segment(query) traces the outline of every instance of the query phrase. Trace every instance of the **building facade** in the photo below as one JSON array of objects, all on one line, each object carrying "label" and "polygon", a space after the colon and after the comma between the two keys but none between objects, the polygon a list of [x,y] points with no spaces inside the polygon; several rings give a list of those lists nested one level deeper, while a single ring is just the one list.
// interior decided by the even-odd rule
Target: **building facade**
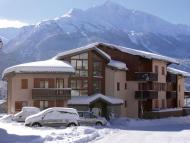
[{"label": "building facade", "polygon": [[[83,47],[61,53],[53,57],[54,61],[65,62],[62,67],[66,66],[75,69],[66,72],[64,68],[62,70],[57,71],[55,66],[49,63],[49,67],[43,67],[43,70],[39,71],[32,68],[29,70],[18,70],[23,66],[19,66],[4,71],[3,77],[8,81],[8,110],[10,114],[20,110],[22,106],[36,106],[42,109],[54,106],[73,107],[79,110],[91,110],[99,109],[99,114],[103,116],[108,117],[112,115],[117,116],[130,117],[135,118],[144,117],[144,115],[163,110],[179,108],[183,107],[184,103],[184,78],[189,76],[189,74],[185,72],[167,67],[172,64],[178,64],[178,60],[164,56],[114,45],[103,43],[94,43]],[[30,67],[30,63],[26,64]]]}]

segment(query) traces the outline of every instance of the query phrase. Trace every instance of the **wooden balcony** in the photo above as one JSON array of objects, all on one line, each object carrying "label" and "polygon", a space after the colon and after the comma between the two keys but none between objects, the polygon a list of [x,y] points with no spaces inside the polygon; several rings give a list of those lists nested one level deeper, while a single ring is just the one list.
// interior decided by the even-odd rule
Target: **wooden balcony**
[{"label": "wooden balcony", "polygon": [[71,88],[35,88],[33,89],[32,90],[32,99],[35,100],[67,100],[71,98]]},{"label": "wooden balcony", "polygon": [[135,79],[138,81],[158,81],[158,74],[157,73],[147,72],[136,72],[135,75]]},{"label": "wooden balcony", "polygon": [[158,91],[150,91],[146,90],[148,91],[135,91],[135,99],[141,100],[140,99],[144,100],[149,99],[157,99],[158,97]]},{"label": "wooden balcony", "polygon": [[168,82],[167,85],[167,91],[177,91],[177,83]]},{"label": "wooden balcony", "polygon": [[166,98],[169,99],[173,98],[177,98],[177,92],[175,91],[167,91],[166,94]]},{"label": "wooden balcony", "polygon": [[177,82],[177,78],[176,75],[170,74],[168,73],[166,77],[166,81],[169,82],[176,83]]}]

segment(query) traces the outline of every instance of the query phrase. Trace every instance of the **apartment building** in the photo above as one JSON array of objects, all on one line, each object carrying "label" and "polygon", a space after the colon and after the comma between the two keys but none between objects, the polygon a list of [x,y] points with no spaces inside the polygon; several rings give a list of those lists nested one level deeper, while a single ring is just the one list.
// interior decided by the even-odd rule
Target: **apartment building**
[{"label": "apartment building", "polygon": [[99,113],[103,116],[107,117],[111,115],[118,116],[125,116],[134,118],[143,117],[146,113],[151,114],[151,113],[169,109],[181,108],[184,104],[184,78],[190,76],[189,73],[168,67],[170,64],[180,64],[177,60],[172,58],[152,53],[104,43],[94,43],[89,45],[60,53],[50,60],[23,64],[14,66],[7,69],[6,68],[3,74],[3,79],[8,81],[8,112],[13,113],[20,110],[24,106],[36,106],[42,109],[54,106],[65,106],[73,107],[79,110],[91,110],[99,109]]}]

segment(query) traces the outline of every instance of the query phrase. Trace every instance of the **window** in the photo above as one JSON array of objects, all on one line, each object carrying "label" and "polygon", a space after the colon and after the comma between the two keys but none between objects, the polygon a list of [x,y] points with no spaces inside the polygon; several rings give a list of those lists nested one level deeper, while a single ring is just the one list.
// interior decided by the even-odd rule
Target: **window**
[{"label": "window", "polygon": [[160,100],[156,99],[154,101],[154,106],[155,108],[159,108],[159,101]]},{"label": "window", "polygon": [[127,89],[127,83],[125,83],[125,89]]},{"label": "window", "polygon": [[21,82],[21,88],[23,89],[27,89],[28,87],[28,79],[22,79]]},{"label": "window", "polygon": [[56,88],[64,88],[64,79],[56,79]]},{"label": "window", "polygon": [[21,108],[27,106],[27,101],[15,101],[15,111],[21,111],[23,109]]},{"label": "window", "polygon": [[162,75],[165,75],[165,69],[166,68],[162,67]]},{"label": "window", "polygon": [[158,73],[159,69],[158,71],[158,65],[155,65],[154,68],[155,69],[155,73]]},{"label": "window", "polygon": [[48,108],[48,101],[40,101],[40,109],[44,109]]},{"label": "window", "polygon": [[40,83],[40,88],[48,88],[49,83],[48,80],[41,80]]},{"label": "window", "polygon": [[126,109],[127,106],[127,102],[126,99],[124,103]]},{"label": "window", "polygon": [[102,76],[102,62],[100,61],[95,61],[93,64],[93,76]]},{"label": "window", "polygon": [[76,77],[80,77],[78,76],[83,77],[87,77],[88,75],[88,54],[86,53],[82,53],[84,54],[81,54],[71,57],[71,61],[70,61],[72,66],[76,69],[75,75],[72,76]]},{"label": "window", "polygon": [[91,117],[90,113],[86,112],[84,112],[83,115],[85,118],[90,118]]},{"label": "window", "polygon": [[121,90],[120,89],[120,84],[121,83],[117,82],[117,91]]},{"label": "window", "polygon": [[101,79],[94,79],[93,82],[93,87],[94,93],[101,93],[102,88],[101,83],[102,83]]},{"label": "window", "polygon": [[73,96],[77,96],[88,95],[88,80],[86,79],[71,79],[70,81],[70,85],[72,89],[71,94]]}]

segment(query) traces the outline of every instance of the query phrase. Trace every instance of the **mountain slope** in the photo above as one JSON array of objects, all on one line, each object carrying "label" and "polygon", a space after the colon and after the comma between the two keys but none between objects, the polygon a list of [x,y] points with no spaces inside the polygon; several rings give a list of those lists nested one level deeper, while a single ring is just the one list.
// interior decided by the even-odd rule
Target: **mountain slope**
[{"label": "mountain slope", "polygon": [[[190,27],[185,25],[178,25],[172,24],[155,16],[143,12],[126,9],[125,7],[109,1],[102,5],[90,8],[84,11],[79,9],[73,9],[62,16],[52,20],[43,21],[35,25],[27,26],[19,29],[18,35],[8,41],[8,42],[0,52],[1,59],[0,62],[0,72],[7,67],[14,64],[50,58],[59,52],[69,49],[85,45],[86,44],[99,41],[120,45],[132,48],[154,52],[178,58],[183,58],[184,64],[188,65],[190,57],[189,53],[190,49]],[[190,71],[187,65],[182,67]]]}]

